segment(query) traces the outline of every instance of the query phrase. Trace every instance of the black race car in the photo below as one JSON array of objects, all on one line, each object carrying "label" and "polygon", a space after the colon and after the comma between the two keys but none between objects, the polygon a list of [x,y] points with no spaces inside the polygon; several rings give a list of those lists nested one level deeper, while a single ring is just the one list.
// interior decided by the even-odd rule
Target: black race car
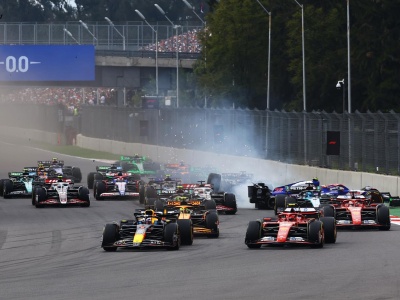
[{"label": "black race car", "polygon": [[[141,249],[146,248],[164,248],[168,250],[179,250],[182,240],[187,243],[186,239],[190,239],[190,233],[192,229],[190,220],[184,220],[184,222],[177,223],[177,215],[160,212],[158,213],[151,210],[139,211],[134,213],[134,219],[126,220],[122,220],[118,223],[111,223],[105,225],[103,232],[101,247],[106,251],[115,251],[119,248]],[[187,235],[182,235],[182,233],[187,233]]]}]

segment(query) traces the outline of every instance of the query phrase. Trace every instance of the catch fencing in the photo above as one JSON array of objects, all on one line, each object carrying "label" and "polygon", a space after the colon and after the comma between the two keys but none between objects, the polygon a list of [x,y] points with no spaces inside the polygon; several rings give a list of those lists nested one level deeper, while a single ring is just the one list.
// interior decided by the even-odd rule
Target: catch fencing
[{"label": "catch fencing", "polygon": [[199,53],[199,46],[197,41],[190,33],[198,32],[203,28],[201,24],[197,24],[197,22],[180,22],[175,25],[179,25],[178,31],[172,27],[170,23],[160,22],[151,24],[158,34],[158,37],[151,27],[142,22],[127,22],[123,24],[116,23],[112,26],[106,22],[84,23],[86,27],[78,22],[56,23],[24,23],[0,23],[0,44],[9,45],[55,45],[78,44],[91,44],[95,45],[96,50],[113,50],[136,51],[150,45],[151,50],[155,51],[156,37],[159,43],[159,52],[171,52],[170,48],[176,39],[173,38],[178,34],[178,38],[179,52],[194,53]]},{"label": "catch fencing", "polygon": [[[128,107],[94,106],[82,105],[79,116],[74,116],[61,106],[55,106],[24,103],[19,104],[9,103],[0,103],[0,125],[29,128],[65,134],[70,129],[89,137],[186,149],[193,149],[232,155],[262,158],[293,164],[307,165],[327,168],[396,175],[400,175],[399,165],[400,161],[400,113],[360,113],[344,114],[320,112],[302,113],[278,111],[267,111],[232,109],[190,108],[141,109]],[[340,155],[327,155],[327,131],[340,131]],[[275,170],[265,170],[267,174]]]},{"label": "catch fencing", "polygon": [[[82,111],[80,132],[86,136],[129,142],[141,143],[187,149],[194,149],[243,156],[256,157],[289,163],[338,169],[399,175],[400,151],[399,121],[400,115],[395,113],[360,113],[344,114],[320,112],[304,113],[277,111],[266,111],[231,109],[174,108],[170,109],[148,109],[97,107],[85,106]],[[339,131],[340,155],[327,155],[328,131]],[[266,170],[267,173],[275,170]]]}]

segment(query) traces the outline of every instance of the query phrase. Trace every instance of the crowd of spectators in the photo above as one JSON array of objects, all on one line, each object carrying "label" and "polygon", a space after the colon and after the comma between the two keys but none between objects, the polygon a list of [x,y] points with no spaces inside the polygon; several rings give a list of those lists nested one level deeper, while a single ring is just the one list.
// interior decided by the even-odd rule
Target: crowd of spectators
[{"label": "crowd of spectators", "polygon": [[[198,39],[198,30],[194,30],[188,31],[177,36],[176,35],[169,38],[158,41],[158,52],[176,52],[178,46],[178,52],[193,53],[200,53],[201,49],[201,46]],[[156,44],[155,43],[144,46],[141,50],[156,51],[157,49]]]},{"label": "crowd of spectators", "polygon": [[0,100],[3,103],[31,103],[51,105],[63,105],[69,112],[73,113],[83,105],[116,105],[116,97],[115,90],[111,88],[68,88],[62,87],[40,88],[31,87],[29,88],[16,88],[10,88],[2,89]]},{"label": "crowd of spectators", "polygon": [[[39,88],[33,87],[25,88],[11,87],[13,88],[2,88],[0,94],[0,103],[32,103],[52,105],[64,105],[72,114],[83,105],[116,105],[116,93],[114,89],[110,88],[79,88],[57,87]],[[158,52],[176,52],[177,48],[179,52],[194,53],[200,53],[201,47],[197,35],[199,31],[195,29],[169,38],[158,41]],[[141,50],[156,51],[156,44],[149,44]]]}]

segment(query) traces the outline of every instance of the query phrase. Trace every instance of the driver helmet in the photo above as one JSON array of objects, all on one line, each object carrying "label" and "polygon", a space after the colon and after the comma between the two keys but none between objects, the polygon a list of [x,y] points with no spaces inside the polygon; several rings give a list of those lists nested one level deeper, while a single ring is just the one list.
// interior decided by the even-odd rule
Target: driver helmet
[{"label": "driver helmet", "polygon": [[146,224],[151,224],[152,222],[152,218],[151,217],[147,217],[145,221]]},{"label": "driver helmet", "polygon": [[58,162],[58,158],[52,158],[52,162],[53,164],[57,164]]}]

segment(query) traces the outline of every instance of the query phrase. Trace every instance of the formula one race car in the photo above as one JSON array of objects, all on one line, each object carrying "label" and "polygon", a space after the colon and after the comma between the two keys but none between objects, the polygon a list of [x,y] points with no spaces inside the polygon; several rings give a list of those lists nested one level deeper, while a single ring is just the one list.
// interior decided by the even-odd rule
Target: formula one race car
[{"label": "formula one race car", "polygon": [[[92,190],[94,186],[94,182],[97,180],[102,180],[108,176],[115,176],[119,173],[124,171],[123,170],[121,166],[117,166],[116,164],[112,164],[110,165],[96,166],[96,172],[89,172],[87,176],[87,180],[88,188]],[[140,176],[138,176],[137,179],[140,179]]]},{"label": "formula one race car", "polygon": [[103,180],[96,180],[94,184],[93,194],[96,200],[102,200],[105,198],[120,198],[134,199],[139,198],[139,191],[141,182],[134,176],[129,173],[123,173],[119,172],[116,176],[108,176]]},{"label": "formula one race car", "polygon": [[206,236],[210,238],[215,238],[219,237],[219,218],[216,210],[216,205],[214,200],[207,200],[199,198],[181,195],[176,195],[166,199],[156,200],[155,205],[156,209],[160,211],[166,211],[169,213],[176,213],[178,216],[178,222],[181,220],[191,220],[193,228],[194,235],[202,236]]},{"label": "formula one race car", "polygon": [[40,186],[34,189],[32,195],[32,205],[35,205],[36,208],[40,208],[46,206],[55,206],[53,205],[65,206],[76,205],[84,207],[90,207],[89,189],[85,187],[81,186],[75,186],[73,181],[60,175],[58,178],[50,178],[46,179],[44,183]]},{"label": "formula one race car", "polygon": [[390,192],[381,192],[377,189],[370,186],[367,186],[361,189],[363,191],[362,194],[368,197],[368,195],[377,193],[381,195],[384,203],[388,203],[390,207],[399,206],[400,206],[400,197],[398,196],[392,196]]},{"label": "formula one race car", "polygon": [[123,172],[141,175],[142,176],[155,176],[159,172],[161,167],[159,163],[154,162],[145,156],[141,156],[137,154],[133,156],[121,156],[119,161],[114,163],[122,168]]},{"label": "formula one race car", "polygon": [[10,198],[18,196],[20,197],[27,196],[31,196],[33,188],[38,184],[40,179],[36,176],[36,173],[28,172],[25,169],[24,172],[8,172],[8,179],[0,179],[0,195],[6,198]]},{"label": "formula one race car", "polygon": [[322,248],[325,243],[336,243],[336,226],[334,217],[328,217],[314,218],[318,213],[315,209],[305,208],[296,208],[292,207],[287,209],[274,218],[263,218],[262,220],[250,221],[247,228],[245,239],[245,244],[250,248],[259,248],[263,245],[287,245],[291,244],[306,245],[317,248]]},{"label": "formula one race car", "polygon": [[71,166],[66,166],[64,165],[64,161],[57,158],[52,158],[52,160],[48,161],[38,161],[38,166],[43,167],[45,172],[47,172],[50,176],[54,176],[57,174],[63,174],[64,177],[67,177],[71,179],[76,183],[80,183],[82,179],[82,175],[81,171],[79,167]]},{"label": "formula one race car", "polygon": [[[207,184],[212,187],[211,198],[215,201],[217,206],[217,210],[219,213],[223,212],[231,215],[236,214],[237,210],[237,205],[236,198],[235,194],[231,193],[223,192],[225,191],[220,190],[221,186],[221,175],[214,173],[210,173],[207,180]],[[202,183],[198,186],[201,187]]]},{"label": "formula one race car", "polygon": [[383,202],[382,196],[377,192],[372,192],[367,195],[362,195],[363,191],[350,190],[347,195],[339,196],[331,201],[331,203],[335,208],[335,213],[336,223],[338,227],[357,228],[376,228],[380,230],[390,230],[391,224],[389,208]]},{"label": "formula one race car", "polygon": [[182,235],[182,233],[190,233],[192,229],[190,221],[177,223],[177,214],[165,214],[162,212],[155,212],[152,210],[146,210],[143,212],[135,212],[133,220],[123,220],[117,223],[106,224],[104,228],[101,247],[106,251],[115,251],[119,248],[131,248],[135,249],[152,248],[165,248],[168,250],[179,250],[181,244],[181,240],[186,241],[191,237]]},{"label": "formula one race car", "polygon": [[271,195],[272,191],[270,190],[269,186],[264,183],[259,183],[248,186],[248,194],[249,202],[255,204],[255,208],[260,209],[274,209],[275,205],[275,197],[271,197]]},{"label": "formula one race car", "polygon": [[174,179],[169,176],[171,175],[166,175],[165,179],[150,178],[147,184],[140,187],[140,191],[139,202],[145,205],[146,208],[154,208],[154,204],[157,199],[167,198],[174,194],[176,194],[181,183],[180,179]]}]

